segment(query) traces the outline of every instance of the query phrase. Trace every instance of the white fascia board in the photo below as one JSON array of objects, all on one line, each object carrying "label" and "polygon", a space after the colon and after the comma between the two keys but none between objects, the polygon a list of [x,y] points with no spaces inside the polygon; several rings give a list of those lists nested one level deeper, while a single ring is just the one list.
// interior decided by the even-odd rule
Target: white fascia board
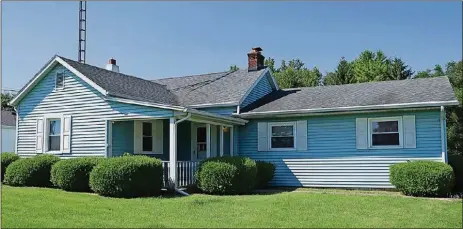
[{"label": "white fascia board", "polygon": [[33,88],[42,78],[46,76],[49,72],[55,65],[59,63],[84,81],[104,95],[107,95],[107,91],[102,88],[89,79],[84,75],[78,71],[68,64],[63,60],[60,57],[56,56],[44,67],[42,71],[41,71],[37,74],[35,76],[26,86],[23,90],[14,97],[8,104],[13,106],[17,104],[29,91],[33,89]]},{"label": "white fascia board", "polygon": [[34,77],[25,87],[25,88],[18,93],[8,104],[9,105],[13,106],[17,104],[42,78],[57,64],[56,59],[58,57],[54,57],[38,74],[37,73]]},{"label": "white fascia board", "polygon": [[238,103],[238,105],[241,105],[247,97],[258,83],[266,74],[268,71],[269,73],[269,68],[267,67],[261,74],[253,83],[248,89],[244,95],[240,100]]},{"label": "white fascia board", "polygon": [[235,106],[239,103],[235,101],[232,102],[215,103],[205,104],[198,104],[187,106],[190,108],[200,108],[217,107],[222,107]]},{"label": "white fascia board", "polygon": [[66,62],[60,58],[58,57],[56,57],[56,59],[59,63],[65,67],[73,73],[79,77],[91,86],[100,92],[101,94],[106,95],[109,93],[106,90],[99,86],[84,75],[75,69]]},{"label": "white fascia board", "polygon": [[339,107],[335,108],[320,108],[310,109],[288,110],[275,111],[257,112],[249,112],[238,114],[233,114],[234,116],[243,117],[262,117],[266,116],[287,115],[307,114],[318,113],[341,112],[351,112],[360,111],[377,110],[390,109],[413,108],[435,107],[444,106],[451,106],[460,104],[457,99],[452,101],[439,101],[421,102],[413,103],[391,104],[364,106]]},{"label": "white fascia board", "polygon": [[163,104],[153,103],[135,100],[129,99],[118,98],[107,96],[103,98],[108,101],[111,101],[123,103],[132,104],[150,107],[160,108],[173,110],[176,111],[180,111],[185,112],[186,108],[185,107],[169,105]]},{"label": "white fascia board", "polygon": [[222,121],[228,122],[234,124],[243,125],[247,123],[249,121],[239,118],[229,117],[215,114],[203,111],[201,111],[194,109],[187,109],[183,112],[191,113],[195,115],[200,117],[209,118],[219,121],[219,122]]}]

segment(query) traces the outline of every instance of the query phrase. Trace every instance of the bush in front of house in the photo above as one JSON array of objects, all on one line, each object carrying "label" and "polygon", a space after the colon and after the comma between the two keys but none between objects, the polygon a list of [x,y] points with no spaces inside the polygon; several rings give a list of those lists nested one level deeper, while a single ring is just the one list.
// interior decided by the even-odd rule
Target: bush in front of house
[{"label": "bush in front of house", "polygon": [[90,173],[94,167],[104,159],[100,157],[85,157],[81,158],[77,158],[62,160],[53,165],[51,171],[51,181],[55,186],[67,191],[87,192],[91,190],[89,186],[89,179]]},{"label": "bush in front of house", "polygon": [[50,174],[51,168],[54,164],[60,160],[60,158],[56,156],[52,155],[39,155],[32,158],[29,158],[17,160],[9,165],[6,170],[4,182],[9,185],[14,186],[27,186],[44,187],[48,187],[52,186],[50,179]]},{"label": "bush in front of house", "polygon": [[127,157],[116,157],[106,159],[94,167],[90,174],[90,188],[95,192],[102,196],[121,197],[138,197],[155,196],[160,194],[162,186],[162,162],[158,159],[145,156],[131,156]]},{"label": "bush in front of house", "polygon": [[256,188],[263,188],[267,187],[268,183],[272,180],[275,172],[275,166],[273,163],[264,161],[256,161],[257,170],[256,183]]},{"label": "bush in front of house", "polygon": [[454,191],[457,192],[462,192],[463,190],[463,155],[448,155],[448,162],[449,164],[453,169],[455,176],[455,186]]},{"label": "bush in front of house", "polygon": [[251,192],[255,186],[256,181],[257,169],[256,162],[250,158],[237,156],[230,157],[229,155],[225,157],[216,157],[207,159],[201,162],[196,173],[196,178],[198,186],[204,192],[212,194],[243,194]]},{"label": "bush in front of house", "polygon": [[4,175],[7,167],[13,162],[19,159],[19,156],[14,153],[7,152],[3,152],[1,155],[1,181],[5,180],[4,179]]},{"label": "bush in front of house", "polygon": [[417,196],[445,196],[451,193],[455,179],[453,170],[451,166],[442,162],[428,161],[414,161],[412,162],[400,163],[390,166],[390,181],[397,189],[406,195]]}]

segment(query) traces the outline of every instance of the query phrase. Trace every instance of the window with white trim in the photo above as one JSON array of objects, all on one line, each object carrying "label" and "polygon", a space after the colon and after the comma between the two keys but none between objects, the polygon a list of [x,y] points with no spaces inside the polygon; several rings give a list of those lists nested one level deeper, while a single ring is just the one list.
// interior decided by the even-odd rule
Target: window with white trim
[{"label": "window with white trim", "polygon": [[269,140],[269,149],[276,150],[274,149],[283,150],[291,150],[295,149],[296,128],[296,124],[293,122],[285,122],[283,123],[270,123],[268,124]]},{"label": "window with white trim", "polygon": [[142,151],[147,152],[152,152],[153,150],[153,138],[152,123],[150,122],[143,122],[142,127]]},{"label": "window with white trim", "polygon": [[55,88],[64,88],[64,73],[57,73],[56,75],[55,84]]},{"label": "window with white trim", "polygon": [[47,119],[48,133],[47,139],[48,143],[48,147],[47,151],[60,151],[61,149],[61,119],[57,119],[53,118],[51,119]]},{"label": "window with white trim", "polygon": [[368,124],[369,122],[368,134],[369,132],[369,146],[372,148],[383,148],[398,147],[402,147],[402,117],[390,117],[386,118],[370,118]]}]

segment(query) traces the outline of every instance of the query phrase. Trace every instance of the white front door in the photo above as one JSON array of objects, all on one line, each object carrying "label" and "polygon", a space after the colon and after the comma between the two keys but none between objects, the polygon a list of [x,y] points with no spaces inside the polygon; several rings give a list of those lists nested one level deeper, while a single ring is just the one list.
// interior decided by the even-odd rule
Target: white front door
[{"label": "white front door", "polygon": [[197,123],[193,123],[192,121],[191,125],[192,129],[191,133],[192,141],[192,149],[191,160],[194,161],[202,160],[207,158],[207,133],[206,126],[205,124]]}]

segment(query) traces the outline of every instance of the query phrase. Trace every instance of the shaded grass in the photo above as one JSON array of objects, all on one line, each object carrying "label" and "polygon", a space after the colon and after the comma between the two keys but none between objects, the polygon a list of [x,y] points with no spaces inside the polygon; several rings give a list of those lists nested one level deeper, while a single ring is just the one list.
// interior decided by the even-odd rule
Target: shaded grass
[{"label": "shaded grass", "polygon": [[120,199],[101,197],[94,194],[65,192],[60,190],[43,188],[22,188],[2,186],[2,227],[149,227],[153,228],[174,227],[316,227],[444,227],[462,228],[462,200],[445,201],[433,199],[413,198],[406,198],[399,196],[382,196],[348,195],[325,193],[294,193],[287,192],[269,195],[222,196],[196,195],[179,198],[154,198]]}]

